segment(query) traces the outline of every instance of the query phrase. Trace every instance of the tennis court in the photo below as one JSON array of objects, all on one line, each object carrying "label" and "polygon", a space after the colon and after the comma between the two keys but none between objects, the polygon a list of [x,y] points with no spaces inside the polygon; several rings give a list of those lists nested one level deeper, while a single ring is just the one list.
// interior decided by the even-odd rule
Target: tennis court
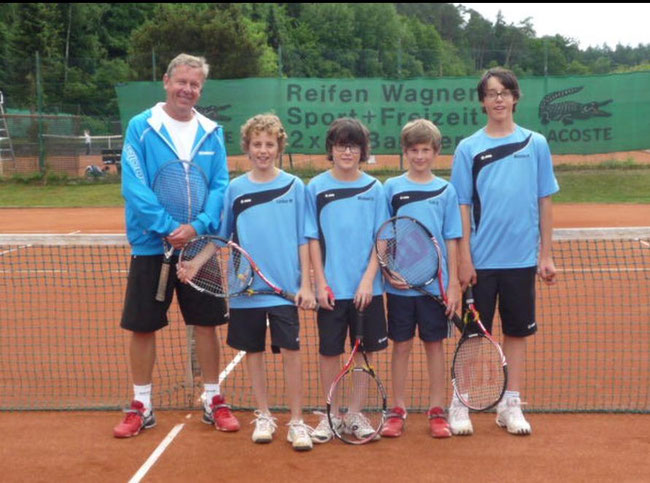
[{"label": "tennis court", "polygon": [[[0,454],[9,464],[3,476],[11,480],[63,479],[113,481],[130,479],[177,423],[185,425],[144,479],[151,481],[258,479],[277,481],[300,476],[328,481],[359,475],[406,481],[428,481],[453,477],[465,480],[527,479],[537,481],[573,476],[577,479],[640,481],[648,475],[650,387],[650,316],[650,252],[646,230],[615,242],[575,240],[576,232],[557,232],[557,238],[569,237],[571,241],[556,242],[556,263],[560,269],[560,281],[555,287],[540,289],[540,332],[531,343],[524,393],[534,431],[532,438],[515,438],[495,426],[492,414],[474,415],[475,436],[434,442],[427,434],[424,415],[410,413],[406,435],[398,440],[383,441],[356,449],[334,442],[302,455],[294,453],[284,440],[288,415],[281,412],[276,442],[266,447],[250,443],[250,412],[238,412],[243,428],[238,434],[218,433],[199,422],[200,381],[192,372],[184,328],[176,311],[161,340],[154,380],[158,427],[130,441],[113,440],[111,430],[121,415],[115,410],[128,403],[131,389],[126,363],[127,338],[118,326],[129,253],[122,236],[90,238],[73,233],[89,229],[74,221],[90,217],[93,230],[121,232],[111,224],[123,215],[118,208],[116,218],[106,211],[87,217],[84,210],[74,211],[80,218],[45,209],[46,221],[23,209],[20,222],[11,221],[12,210],[2,210],[4,220],[21,226],[16,231],[57,230],[55,219],[64,220],[58,231],[69,235],[39,238],[25,234],[10,244],[0,243],[0,269],[3,273],[0,348],[0,410],[0,425],[8,436]],[[304,314],[303,333],[306,408],[323,408],[318,378],[313,314]],[[230,402],[241,409],[253,407],[243,366],[239,363],[227,376],[223,385]],[[414,351],[412,365],[410,407],[424,411],[422,353]],[[269,389],[271,405],[284,407],[280,361],[269,354]],[[611,212],[600,206],[598,226],[620,222],[620,207]],[[636,211],[636,225],[648,224],[648,207],[624,207],[626,216]],[[578,225],[563,214],[563,205],[556,205],[556,226]],[[389,386],[388,352],[377,363],[379,373]],[[236,355],[225,348],[223,366]],[[309,415],[306,422],[314,424],[317,417]],[[610,468],[615,453],[617,469]],[[592,323],[597,331],[584,330]]]}]

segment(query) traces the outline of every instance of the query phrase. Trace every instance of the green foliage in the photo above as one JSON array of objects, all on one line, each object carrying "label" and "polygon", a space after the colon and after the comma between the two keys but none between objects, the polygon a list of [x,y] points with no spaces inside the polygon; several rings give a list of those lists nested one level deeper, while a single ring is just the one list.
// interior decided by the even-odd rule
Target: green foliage
[{"label": "green foliage", "polygon": [[492,23],[473,10],[449,3],[143,3],[0,3],[0,85],[11,107],[34,110],[36,106],[36,51],[40,56],[44,106],[46,111],[116,118],[118,114],[114,85],[122,81],[160,79],[169,61],[181,51],[204,55],[212,67],[211,78],[232,78],[273,76],[302,77],[370,77],[457,76],[476,75],[489,66],[504,65],[520,75],[576,75],[650,70],[650,44],[629,47],[620,45],[580,49],[575,40],[558,36],[537,38],[531,18],[516,24],[506,23],[502,14]]},{"label": "green foliage", "polygon": [[263,26],[243,16],[242,10],[238,4],[159,4],[152,17],[134,30],[131,35],[130,59],[131,66],[140,77],[152,78],[151,63],[141,62],[155,50],[162,73],[170,61],[181,51],[204,56],[212,67],[210,77],[215,78],[232,78],[255,77],[269,73],[269,62],[273,62],[273,56],[266,44],[266,37]]}]

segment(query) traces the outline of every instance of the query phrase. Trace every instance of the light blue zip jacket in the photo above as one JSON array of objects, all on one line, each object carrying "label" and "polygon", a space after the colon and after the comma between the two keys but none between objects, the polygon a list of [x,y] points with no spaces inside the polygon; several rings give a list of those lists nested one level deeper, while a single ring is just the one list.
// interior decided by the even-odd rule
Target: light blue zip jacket
[{"label": "light blue zip jacket", "polygon": [[[122,194],[126,201],[125,209],[127,237],[131,246],[133,255],[154,255],[163,253],[162,237],[167,236],[179,226],[159,203],[151,187],[158,169],[167,162],[179,158],[172,141],[163,123],[162,109],[163,103],[157,105],[132,118],[128,126],[122,153]],[[224,193],[229,179],[226,156],[223,128],[194,110],[198,120],[198,127],[191,154],[191,161],[198,165],[205,173],[209,184],[209,193],[204,210],[192,224],[198,235],[217,232],[220,222]]]}]

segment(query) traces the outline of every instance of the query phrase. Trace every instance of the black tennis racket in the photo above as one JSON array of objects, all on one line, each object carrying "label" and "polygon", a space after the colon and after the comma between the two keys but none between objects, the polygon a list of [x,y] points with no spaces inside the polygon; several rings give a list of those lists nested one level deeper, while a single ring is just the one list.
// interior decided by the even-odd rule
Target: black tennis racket
[{"label": "black tennis racket", "polygon": [[466,308],[464,318],[465,326],[454,355],[451,371],[452,383],[455,393],[460,401],[468,408],[477,411],[483,411],[491,408],[498,404],[506,390],[507,382],[507,362],[500,346],[492,338],[481,322],[478,312],[475,307],[471,285],[465,293],[465,302]]},{"label": "black tennis racket", "polygon": [[[188,161],[174,160],[163,164],[155,176],[152,188],[157,197],[159,202],[171,217],[180,224],[188,224],[195,220],[199,213],[203,211],[208,196],[208,183],[207,178],[200,167]],[[156,296],[156,301],[164,301],[167,285],[171,260],[175,248],[163,237],[164,249],[164,255]]]},{"label": "black tennis racket", "polygon": [[[375,246],[380,265],[386,274],[391,278],[407,285],[409,289],[415,290],[431,298],[447,309],[447,300],[442,277],[442,256],[439,243],[427,228],[416,219],[406,216],[397,216],[388,220],[381,225],[375,237]],[[437,280],[441,296],[437,296],[426,290],[426,287]],[[463,322],[457,314],[452,313],[451,320],[458,329],[463,331]]]},{"label": "black tennis racket", "polygon": [[[244,249],[234,242],[214,235],[205,235],[193,239],[184,246],[179,256],[179,273],[182,279],[198,290],[219,297],[226,298],[239,296],[266,295],[276,295],[295,303],[296,294],[286,291],[272,282],[269,278],[264,275],[252,258]],[[269,290],[256,290],[252,288],[255,276],[259,277],[269,288]]]},{"label": "black tennis racket", "polygon": [[[360,445],[379,438],[379,433],[385,421],[387,408],[386,395],[383,385],[370,364],[363,346],[363,312],[357,312],[356,322],[352,328],[355,338],[355,342],[350,356],[341,371],[334,380],[329,390],[327,398],[327,415],[329,424],[335,436],[346,443]],[[359,365],[359,350],[363,364]]]}]

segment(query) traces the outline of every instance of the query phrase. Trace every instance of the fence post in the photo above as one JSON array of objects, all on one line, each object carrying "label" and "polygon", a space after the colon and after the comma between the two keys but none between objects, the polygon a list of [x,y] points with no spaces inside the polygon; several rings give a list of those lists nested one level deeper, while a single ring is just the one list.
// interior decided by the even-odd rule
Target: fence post
[{"label": "fence post", "polygon": [[36,90],[37,100],[38,132],[37,136],[38,140],[39,166],[41,173],[45,173],[45,154],[43,136],[43,119],[42,115],[43,105],[42,78],[41,80],[41,64],[39,51],[36,51],[35,55],[36,69]]}]

